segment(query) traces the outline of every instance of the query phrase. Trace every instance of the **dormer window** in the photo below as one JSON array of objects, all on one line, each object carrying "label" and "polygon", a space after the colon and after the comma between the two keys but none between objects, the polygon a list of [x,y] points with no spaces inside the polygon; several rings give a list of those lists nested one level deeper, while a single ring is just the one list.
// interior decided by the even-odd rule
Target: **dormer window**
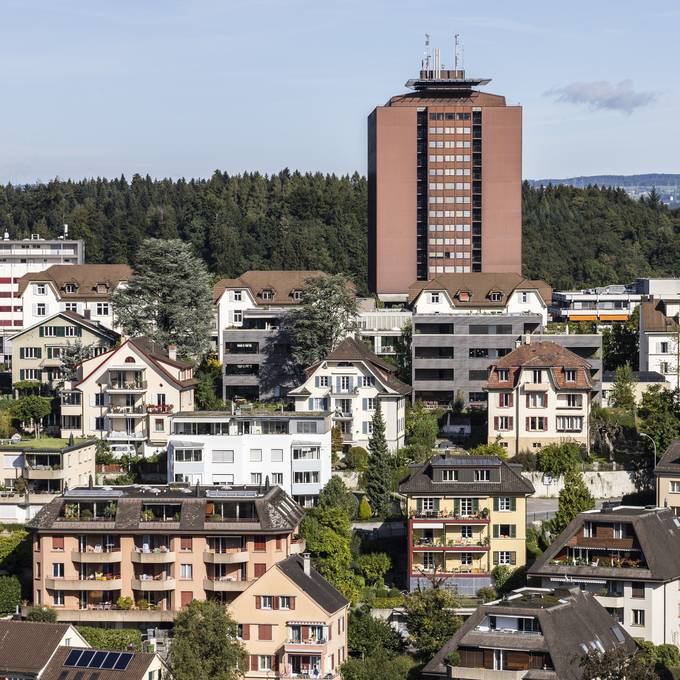
[{"label": "dormer window", "polygon": [[67,283],[65,286],[65,293],[69,294],[73,294],[77,292],[77,285],[73,283]]},{"label": "dormer window", "polygon": [[575,382],[576,380],[576,370],[574,369],[566,369],[565,372],[565,377],[567,382]]},{"label": "dormer window", "polygon": [[508,380],[509,378],[509,370],[507,369],[498,369],[498,377],[499,381],[503,381],[504,382]]},{"label": "dormer window", "polygon": [[490,469],[476,469],[474,472],[474,477],[476,482],[490,481]]},{"label": "dormer window", "polygon": [[450,469],[442,471],[442,481],[449,482],[453,482],[458,481],[458,470]]},{"label": "dormer window", "polygon": [[489,297],[492,302],[501,302],[502,300],[503,294],[500,292],[495,291],[490,293]]},{"label": "dormer window", "polygon": [[271,289],[264,289],[261,294],[262,299],[265,300],[272,300],[274,296],[273,290]]},{"label": "dormer window", "polygon": [[532,372],[532,382],[535,384],[541,384],[542,382],[542,370],[538,369],[534,369]]},{"label": "dormer window", "polygon": [[233,291],[233,297],[234,301],[241,301],[242,299],[242,291],[240,290],[237,290]]},{"label": "dormer window", "polygon": [[102,294],[104,294],[108,292],[108,285],[104,283],[98,283],[96,287],[96,292]]},{"label": "dormer window", "polygon": [[459,301],[463,302],[467,302],[471,300],[471,295],[469,291],[465,290],[461,291],[459,291],[458,296]]},{"label": "dormer window", "polygon": [[39,295],[46,295],[47,293],[47,288],[46,284],[37,284],[36,287],[36,294]]},{"label": "dormer window", "polygon": [[303,296],[301,290],[295,290],[292,292],[292,296],[293,300],[297,301],[301,301]]},{"label": "dormer window", "polygon": [[430,293],[430,302],[433,304],[439,304],[440,302],[440,293],[438,292],[434,292]]}]

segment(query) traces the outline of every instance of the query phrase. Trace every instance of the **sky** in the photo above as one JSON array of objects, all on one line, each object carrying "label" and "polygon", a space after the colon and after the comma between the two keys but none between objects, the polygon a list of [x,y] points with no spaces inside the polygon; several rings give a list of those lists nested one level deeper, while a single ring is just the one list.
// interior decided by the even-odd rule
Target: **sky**
[{"label": "sky", "polygon": [[366,172],[366,118],[374,107],[405,91],[404,82],[418,73],[427,32],[448,67],[452,61],[454,32],[461,34],[468,76],[493,78],[485,89],[523,106],[523,173],[526,178],[553,178],[607,173],[680,172],[680,95],[675,81],[680,68],[680,6],[677,0],[573,0],[568,3],[529,0],[464,2],[449,0],[0,0],[0,182],[19,183],[100,176],[207,177],[215,170],[275,172],[283,168],[338,173]]}]

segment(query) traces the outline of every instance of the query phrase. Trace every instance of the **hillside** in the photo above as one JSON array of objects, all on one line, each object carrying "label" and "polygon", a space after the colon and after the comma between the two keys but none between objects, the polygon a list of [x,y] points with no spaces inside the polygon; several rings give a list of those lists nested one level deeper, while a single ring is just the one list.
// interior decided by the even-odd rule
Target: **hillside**
[{"label": "hillside", "polygon": [[625,175],[604,175],[582,176],[558,179],[544,179],[526,180],[533,187],[562,184],[582,188],[595,185],[606,187],[638,187],[645,186],[650,188],[655,187],[680,187],[680,174],[647,173],[649,174]]},{"label": "hillside", "polygon": [[[354,277],[362,293],[366,288],[367,182],[357,174],[347,177],[284,171],[269,177],[254,173],[230,176],[218,171],[208,180],[154,180],[137,176],[113,180],[53,181],[47,184],[0,187],[0,229],[20,238],[36,233],[46,236],[59,236],[63,223],[68,223],[71,236],[85,239],[88,262],[133,262],[138,246],[145,237],[180,238],[191,242],[216,275],[235,276],[250,268],[322,269],[331,272],[343,271]],[[526,182],[523,188],[525,274],[545,279],[557,288],[630,281],[637,276],[680,274],[680,215],[654,200],[633,201],[623,189],[577,188],[562,186],[534,189]]]}]

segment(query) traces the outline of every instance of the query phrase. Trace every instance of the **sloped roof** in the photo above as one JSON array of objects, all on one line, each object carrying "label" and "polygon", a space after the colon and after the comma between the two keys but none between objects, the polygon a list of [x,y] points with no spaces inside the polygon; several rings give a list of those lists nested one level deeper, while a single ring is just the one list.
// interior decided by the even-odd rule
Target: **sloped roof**
[{"label": "sloped roof", "polygon": [[0,620],[0,675],[6,675],[11,676],[18,673],[36,674],[48,663],[70,626],[65,623],[49,623],[7,620]]},{"label": "sloped roof", "polygon": [[304,572],[304,559],[298,555],[293,555],[275,565],[280,570],[304,592],[328,613],[332,614],[349,604],[348,600],[336,589],[315,569],[311,567],[309,577]]},{"label": "sloped roof", "polygon": [[[293,299],[292,294],[294,290],[301,290],[305,288],[307,279],[324,276],[325,272],[318,270],[249,270],[236,279],[221,279],[213,287],[213,298],[216,303],[225,290],[233,288],[246,288],[250,290],[257,304],[274,305],[299,305],[301,301]],[[272,290],[274,298],[265,300],[262,297],[262,290]]]},{"label": "sloped roof", "polygon": [[663,300],[651,300],[649,301],[641,302],[639,306],[640,310],[640,329],[646,332],[675,332],[678,328],[678,324],[676,320],[665,315],[665,306]]},{"label": "sloped roof", "polygon": [[[576,577],[592,577],[660,581],[664,582],[680,578],[680,522],[669,508],[619,507],[592,512],[579,513],[529,569],[528,574],[534,576],[562,575]],[[568,543],[586,521],[596,523],[622,522],[631,524],[645,559],[648,569],[561,565],[554,565],[549,563]]]},{"label": "sloped roof", "polygon": [[[560,389],[592,389],[592,382],[590,374],[591,366],[588,361],[569,350],[555,343],[546,341],[544,342],[533,342],[521,345],[497,361],[491,368],[486,387],[492,389],[510,389],[516,386],[522,368],[542,368],[550,370],[556,387]],[[576,380],[567,382],[566,377],[566,369],[576,370]],[[500,380],[498,369],[508,369],[508,380]]]},{"label": "sloped roof", "polygon": [[[555,674],[546,676],[536,675],[531,677],[556,677],[562,680],[582,680],[583,676],[578,659],[586,654],[581,645],[589,651],[596,648],[597,641],[606,651],[621,648],[631,653],[635,652],[637,645],[630,636],[595,599],[593,594],[576,588],[571,588],[538,595],[534,603],[531,598],[525,597],[481,605],[423,669],[422,673],[424,678],[445,678],[447,671],[445,658],[460,647],[495,648],[510,650],[539,650],[548,652],[555,670]],[[538,620],[542,635],[517,635],[475,630],[487,615],[506,616],[531,616]],[[512,595],[532,592],[528,589],[523,591],[513,591]],[[545,606],[541,606],[540,601],[545,600]]]},{"label": "sloped roof", "polygon": [[[84,298],[107,299],[121,282],[129,280],[132,275],[132,270],[127,264],[81,264],[79,265],[53,265],[42,272],[31,272],[26,274],[19,279],[18,287],[19,295],[23,293],[30,282],[52,282],[61,297],[77,299]],[[70,283],[76,284],[77,290],[73,293],[66,292],[66,285]],[[97,292],[97,284],[105,284],[108,289],[102,293]]]},{"label": "sloped roof", "polygon": [[[512,293],[517,289],[535,289],[547,305],[551,301],[552,289],[545,281],[528,279],[516,273],[490,273],[475,272],[471,273],[454,273],[440,274],[431,280],[414,282],[409,288],[409,301],[414,302],[422,291],[446,291],[456,307],[504,307]],[[489,296],[490,292],[502,292],[502,298],[501,302],[492,302]],[[468,301],[458,299],[458,293],[465,290],[471,295]]]},{"label": "sloped roof", "polygon": [[[491,495],[504,494],[520,495],[533,494],[534,488],[530,481],[524,478],[516,468],[494,456],[475,457],[459,456],[435,456],[424,464],[412,466],[410,476],[399,485],[399,492],[403,494],[416,493],[428,493],[437,496],[441,495],[474,494],[483,493]],[[500,467],[500,482],[467,482],[463,481],[433,482],[433,467],[457,467],[483,465],[488,466]]]},{"label": "sloped roof", "polygon": [[[63,666],[69,653],[74,650],[85,649],[78,647],[59,647],[57,651],[41,676],[40,680],[85,680],[85,678],[100,680],[145,680],[146,671],[155,658],[155,654],[146,652],[128,652],[133,655],[125,671],[100,668],[85,669],[81,667]],[[89,649],[96,652],[101,650]]]},{"label": "sloped roof", "polygon": [[440,96],[428,96],[421,92],[411,92],[394,96],[387,102],[386,106],[419,106],[424,105],[439,106],[453,103],[457,105],[492,106],[506,107],[506,100],[504,96],[475,90],[471,90],[459,96],[448,95],[444,93]]},{"label": "sloped roof", "polygon": [[671,473],[680,474],[680,439],[674,439],[671,443],[658,462],[655,469],[655,474],[666,472]]},{"label": "sloped roof", "polygon": [[61,311],[36,323],[29,327],[23,329],[12,336],[12,339],[16,338],[35,328],[48,324],[54,319],[60,317],[64,318],[78,324],[96,334],[107,338],[113,342],[117,341],[120,336],[118,333],[75,312],[69,311]]}]

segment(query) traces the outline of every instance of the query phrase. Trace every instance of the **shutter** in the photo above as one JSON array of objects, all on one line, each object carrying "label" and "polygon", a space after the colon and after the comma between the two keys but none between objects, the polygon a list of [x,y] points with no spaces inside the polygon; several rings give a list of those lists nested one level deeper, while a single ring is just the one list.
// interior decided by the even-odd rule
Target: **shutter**
[{"label": "shutter", "polygon": [[494,430],[498,430],[499,419],[498,416],[494,416],[493,426]]},{"label": "shutter", "polygon": [[422,512],[423,499],[419,498],[416,501],[417,512]]},{"label": "shutter", "polygon": [[363,434],[367,434],[368,430],[368,423],[366,422],[362,422],[362,432]]},{"label": "shutter", "polygon": [[493,527],[493,538],[499,538],[499,526],[498,524],[494,524]]},{"label": "shutter", "polygon": [[511,511],[515,511],[516,509],[516,499],[515,497],[511,497],[510,500],[510,507]]},{"label": "shutter", "polygon": [[498,402],[497,404],[499,408],[502,407],[502,399],[503,395],[504,394],[500,393],[498,395]]},{"label": "shutter", "polygon": [[529,431],[530,431],[530,417],[526,417],[526,430]]},{"label": "shutter", "polygon": [[260,596],[256,596],[255,601],[256,599],[256,609],[261,609],[261,598]]},{"label": "shutter", "polygon": [[341,380],[340,376],[336,376],[336,393],[340,393],[341,387]]},{"label": "shutter", "polygon": [[529,408],[530,406],[530,394],[527,394],[526,397],[526,407]]},{"label": "shutter", "polygon": [[495,511],[499,511],[499,499],[498,497],[494,497],[493,500],[493,510]]},{"label": "shutter", "polygon": [[256,655],[251,655],[250,658],[250,670],[253,671],[257,671],[258,669],[258,656]]},{"label": "shutter", "polygon": [[20,375],[20,379],[22,382],[25,378],[25,371],[24,369],[20,369],[19,373]]},{"label": "shutter", "polygon": [[77,326],[76,329],[76,336],[82,336],[82,328],[81,326]]},{"label": "shutter", "polygon": [[309,626],[304,626],[304,624],[301,628],[301,637],[303,641],[307,640],[308,639],[310,634],[309,630]]},{"label": "shutter", "polygon": [[316,376],[315,377],[315,386],[316,388],[320,387],[320,379],[318,375]]},{"label": "shutter", "polygon": [[511,565],[515,565],[516,563],[516,553],[515,551],[511,551],[510,554],[510,561]]},{"label": "shutter", "polygon": [[367,398],[362,398],[362,410],[364,411],[368,410],[368,402]]},{"label": "shutter", "polygon": [[510,393],[509,396],[509,407],[513,407],[514,401],[514,393]]},{"label": "shutter", "polygon": [[279,656],[275,653],[272,657],[272,665],[274,672],[278,673],[279,669]]},{"label": "shutter", "polygon": [[250,628],[249,624],[242,624],[242,639],[245,640],[249,640],[250,638]]},{"label": "shutter", "polygon": [[510,537],[512,538],[516,538],[516,525],[510,525]]},{"label": "shutter", "polygon": [[475,513],[479,511],[479,500],[478,498],[474,498],[473,500],[472,498],[472,507],[473,513]]},{"label": "shutter", "polygon": [[309,411],[313,411],[314,409],[313,402],[313,398],[310,397],[308,400],[308,409]]},{"label": "shutter", "polygon": [[295,610],[295,603],[296,597],[294,596],[290,596],[289,601],[289,606],[290,610]]},{"label": "shutter", "polygon": [[493,554],[493,560],[492,560],[494,565],[498,565],[499,563],[499,553],[498,551],[494,551]]},{"label": "shutter", "polygon": [[41,359],[42,357],[42,348],[38,347],[35,349],[36,358]]},{"label": "shutter", "polygon": [[454,515],[460,515],[460,499],[458,498],[454,498]]},{"label": "shutter", "polygon": [[508,428],[509,430],[513,430],[514,424],[514,418],[513,416],[509,416],[508,419]]},{"label": "shutter", "polygon": [[272,599],[272,609],[274,610],[278,610],[280,601],[278,596],[274,596]]},{"label": "shutter", "polygon": [[439,498],[435,498],[434,501],[434,509],[437,511],[439,511],[440,505],[440,500]]},{"label": "shutter", "polygon": [[349,378],[348,387],[349,385],[349,389],[350,393],[353,389],[354,383],[354,379],[351,375]]},{"label": "shutter", "polygon": [[331,641],[333,636],[333,630],[332,621],[328,626],[328,640]]},{"label": "shutter", "polygon": [[20,349],[20,359],[24,359],[25,357],[25,349],[26,348],[22,347]]},{"label": "shutter", "polygon": [[56,328],[56,333],[57,337],[65,337],[65,327],[63,326],[59,326],[57,327]]},{"label": "shutter", "polygon": [[44,336],[44,328],[45,327],[41,326],[39,328],[39,336],[42,337]]}]

